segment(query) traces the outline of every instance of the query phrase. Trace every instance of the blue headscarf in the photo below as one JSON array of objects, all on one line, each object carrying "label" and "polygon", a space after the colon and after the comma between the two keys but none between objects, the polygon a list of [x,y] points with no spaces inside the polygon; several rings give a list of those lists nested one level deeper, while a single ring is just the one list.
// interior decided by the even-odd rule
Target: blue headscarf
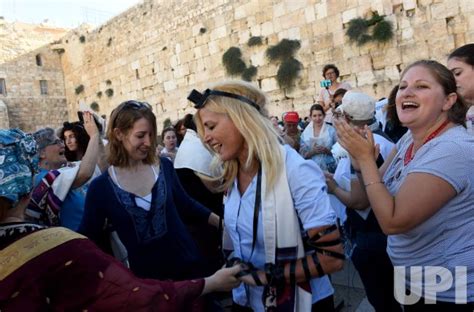
[{"label": "blue headscarf", "polygon": [[39,158],[38,159],[36,143],[32,136],[23,132],[18,129],[0,129],[0,197],[4,197],[12,201],[12,207],[15,207],[17,203],[22,196],[27,194],[31,191],[33,182],[33,174],[37,171]]}]

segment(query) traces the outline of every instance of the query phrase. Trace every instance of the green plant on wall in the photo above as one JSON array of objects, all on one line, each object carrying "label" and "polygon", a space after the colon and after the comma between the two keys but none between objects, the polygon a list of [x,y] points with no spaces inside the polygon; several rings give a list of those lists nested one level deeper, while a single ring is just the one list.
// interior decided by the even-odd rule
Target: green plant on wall
[{"label": "green plant on wall", "polygon": [[243,80],[247,81],[251,81],[253,77],[255,77],[257,73],[257,67],[250,65],[248,68],[245,63],[242,59],[242,54],[240,49],[236,47],[231,47],[223,54],[222,61],[228,75],[235,76],[240,75]]},{"label": "green plant on wall", "polygon": [[100,111],[100,107],[98,103],[96,102],[94,102],[90,104],[90,108],[95,112],[99,112]]},{"label": "green plant on wall", "polygon": [[279,67],[277,74],[277,81],[280,87],[286,89],[291,90],[294,86],[294,80],[298,77],[299,73],[302,68],[302,64],[299,61],[292,57],[290,57],[282,62]]},{"label": "green plant on wall", "polygon": [[165,129],[171,127],[172,127],[172,123],[170,118],[166,118],[163,122],[163,129]]},{"label": "green plant on wall", "polygon": [[243,80],[248,81],[252,81],[252,78],[256,76],[257,72],[257,67],[256,67],[252,65],[245,69],[241,76]]},{"label": "green plant on wall", "polygon": [[271,46],[267,49],[266,54],[267,58],[271,61],[283,61],[290,58],[294,56],[301,46],[300,41],[296,40],[282,39],[276,46]]},{"label": "green plant on wall", "polygon": [[75,93],[78,94],[82,93],[84,91],[84,87],[82,84],[78,86],[75,88]]},{"label": "green plant on wall", "polygon": [[244,62],[241,58],[242,54],[240,49],[236,47],[231,47],[223,54],[222,61],[227,73],[232,76],[239,75],[243,73],[246,68],[246,64]]},{"label": "green plant on wall", "polygon": [[110,88],[105,90],[105,94],[109,97],[112,97],[114,93],[113,89]]},{"label": "green plant on wall", "polygon": [[266,54],[267,58],[272,62],[280,62],[279,69],[278,69],[276,78],[280,88],[288,90],[292,90],[294,87],[294,81],[297,79],[302,68],[302,64],[294,57],[297,51],[300,49],[301,45],[299,41],[295,40],[283,39],[277,45],[271,46],[267,49]]},{"label": "green plant on wall", "polygon": [[394,34],[393,30],[393,26],[391,22],[386,20],[384,16],[380,16],[377,12],[373,12],[370,19],[359,18],[355,18],[350,21],[347,29],[346,34],[351,42],[355,43],[359,46],[363,45],[370,41],[379,42],[383,43],[389,41],[393,38]]},{"label": "green plant on wall", "polygon": [[262,45],[263,43],[262,37],[260,36],[252,36],[254,37],[250,37],[247,43],[247,44],[249,47]]}]

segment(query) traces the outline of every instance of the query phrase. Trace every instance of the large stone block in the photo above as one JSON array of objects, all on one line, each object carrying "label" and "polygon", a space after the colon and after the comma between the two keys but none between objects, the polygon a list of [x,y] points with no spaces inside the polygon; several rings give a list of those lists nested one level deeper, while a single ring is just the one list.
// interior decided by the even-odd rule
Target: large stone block
[{"label": "large stone block", "polygon": [[276,90],[280,89],[279,88],[277,80],[275,78],[271,77],[272,78],[268,78],[262,79],[261,84],[261,90],[264,92],[268,92]]},{"label": "large stone block", "polygon": [[404,0],[402,1],[403,7],[403,9],[406,11],[414,9],[417,7],[417,0]]},{"label": "large stone block", "polygon": [[316,20],[316,13],[313,5],[309,5],[305,8],[304,12],[305,18],[306,23],[311,23]]},{"label": "large stone block", "polygon": [[271,21],[267,21],[261,25],[261,35],[263,36],[267,36],[273,33],[274,33],[274,29],[273,24]]},{"label": "large stone block", "polygon": [[234,19],[238,20],[239,19],[245,18],[247,17],[247,13],[245,9],[245,5],[240,5],[235,8],[234,15]]},{"label": "large stone block", "polygon": [[283,2],[273,5],[273,18],[276,18],[285,15],[287,12],[285,6],[285,2]]},{"label": "large stone block", "polygon": [[430,8],[431,8],[431,16],[435,19],[444,19],[448,17],[453,17],[458,15],[459,13],[459,6],[451,2],[445,2],[437,4],[432,4]]},{"label": "large stone block", "polygon": [[320,20],[326,18],[328,15],[327,1],[321,1],[321,2],[316,4],[315,7],[316,15],[316,19]]},{"label": "large stone block", "polygon": [[[470,0],[458,0],[459,2],[459,6],[460,12],[464,12],[467,16],[471,15],[472,16],[472,12],[474,12],[474,1]],[[471,13],[471,14],[467,14],[467,13]]]},{"label": "large stone block", "polygon": [[250,28],[250,32],[252,35],[253,36],[260,36],[261,34],[261,26],[262,25],[259,24],[255,25]]},{"label": "large stone block", "polygon": [[353,9],[349,9],[342,12],[342,23],[346,24],[347,23],[351,20],[357,17],[357,8],[351,8]]},{"label": "large stone block", "polygon": [[176,89],[176,84],[175,80],[169,80],[164,82],[164,88],[165,92],[168,92]]},{"label": "large stone block", "polygon": [[250,57],[251,63],[254,66],[263,66],[266,64],[267,60],[265,54],[265,50],[262,49],[254,53],[252,53]]},{"label": "large stone block", "polygon": [[222,26],[217,28],[212,31],[210,36],[210,40],[214,40],[222,38],[226,36],[227,34],[226,24]]},{"label": "large stone block", "polygon": [[397,66],[386,66],[384,70],[385,72],[384,74],[386,78],[394,82],[398,82],[400,79],[400,72]]},{"label": "large stone block", "polygon": [[373,71],[369,70],[368,71],[364,71],[356,72],[357,82],[357,86],[360,87],[368,85],[371,85],[376,82],[375,76]]}]

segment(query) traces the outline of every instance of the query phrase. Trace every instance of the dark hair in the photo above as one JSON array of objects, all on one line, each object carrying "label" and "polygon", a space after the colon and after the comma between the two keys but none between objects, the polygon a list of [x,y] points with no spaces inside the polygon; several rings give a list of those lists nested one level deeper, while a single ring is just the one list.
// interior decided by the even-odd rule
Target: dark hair
[{"label": "dark hair", "polygon": [[336,75],[336,78],[338,78],[340,74],[340,73],[337,67],[333,64],[328,64],[324,66],[322,71],[323,77],[324,78],[326,79],[325,75],[328,70],[333,69]]},{"label": "dark hair", "polygon": [[319,104],[315,104],[311,106],[310,111],[310,116],[312,115],[312,111],[317,110],[321,111],[323,114],[324,117],[326,114],[323,107]]},{"label": "dark hair", "polygon": [[107,145],[107,159],[110,165],[121,167],[125,167],[128,166],[129,160],[128,154],[124,147],[122,142],[118,139],[114,133],[114,129],[118,129],[127,136],[134,125],[139,119],[144,118],[150,123],[152,132],[151,137],[150,151],[147,156],[143,161],[146,164],[155,164],[158,160],[155,153],[157,145],[157,131],[156,118],[151,109],[151,107],[148,103],[136,101],[125,101],[113,110],[110,116],[110,120],[108,124],[107,133],[107,137],[109,141]]},{"label": "dark hair", "polygon": [[342,96],[343,97],[347,91],[347,90],[343,88],[340,88],[336,90],[333,95],[333,98],[335,98],[339,96]]},{"label": "dark hair", "polygon": [[177,132],[175,128],[173,127],[166,127],[168,128],[164,128],[162,131],[161,136],[161,140],[164,141],[164,137],[166,133],[170,131],[174,132],[177,137]]},{"label": "dark hair", "polygon": [[59,136],[61,140],[65,141],[65,131],[72,131],[76,139],[78,147],[78,151],[70,151],[65,143],[65,156],[68,161],[80,161],[79,156],[85,154],[90,138],[83,126],[83,124],[79,122],[64,122]]},{"label": "dark hair", "polygon": [[452,93],[456,93],[457,95],[457,100],[448,112],[448,118],[451,122],[465,126],[466,112],[467,114],[468,107],[457,93],[457,88],[455,78],[452,72],[447,68],[443,65],[436,61],[432,60],[421,60],[413,63],[406,67],[402,73],[401,78],[405,75],[407,71],[413,67],[421,66],[429,70],[435,79],[442,87],[446,96]]},{"label": "dark hair", "polygon": [[5,197],[0,197],[0,221],[4,219],[6,217],[8,210],[10,210],[12,207],[12,201]]},{"label": "dark hair", "polygon": [[184,119],[179,119],[181,120],[178,120],[174,127],[174,128],[176,131],[178,146],[180,145],[184,137],[184,136],[180,134],[180,130],[181,126],[184,126]]},{"label": "dark hair", "polygon": [[474,66],[474,43],[470,43],[472,44],[467,44],[456,49],[449,55],[448,60],[454,58],[472,66]]},{"label": "dark hair", "polygon": [[185,128],[195,130],[193,131],[197,131],[196,125],[193,119],[193,115],[191,114],[186,114],[184,118],[183,119],[183,124]]},{"label": "dark hair", "polygon": [[390,92],[388,99],[388,103],[386,108],[387,116],[387,120],[389,120],[394,124],[392,125],[397,126],[401,125],[396,109],[396,97],[398,90],[399,85],[398,84],[394,86]]}]

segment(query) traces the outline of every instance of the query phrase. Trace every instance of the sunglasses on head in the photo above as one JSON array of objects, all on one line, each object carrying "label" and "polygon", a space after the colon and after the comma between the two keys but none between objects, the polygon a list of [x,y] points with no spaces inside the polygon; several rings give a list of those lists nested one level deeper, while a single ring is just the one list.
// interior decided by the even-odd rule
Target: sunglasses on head
[{"label": "sunglasses on head", "polygon": [[195,104],[194,108],[199,109],[204,107],[209,96],[213,95],[227,97],[236,99],[250,105],[259,111],[260,111],[260,108],[255,102],[244,96],[231,93],[222,91],[207,89],[202,93],[194,89],[193,89],[187,98],[187,99]]},{"label": "sunglasses on head", "polygon": [[142,102],[133,100],[129,100],[121,104],[122,105],[119,110],[118,110],[112,123],[113,126],[118,117],[123,111],[133,109],[131,110],[135,110],[146,109],[152,111],[151,105],[150,104],[146,102]]}]

